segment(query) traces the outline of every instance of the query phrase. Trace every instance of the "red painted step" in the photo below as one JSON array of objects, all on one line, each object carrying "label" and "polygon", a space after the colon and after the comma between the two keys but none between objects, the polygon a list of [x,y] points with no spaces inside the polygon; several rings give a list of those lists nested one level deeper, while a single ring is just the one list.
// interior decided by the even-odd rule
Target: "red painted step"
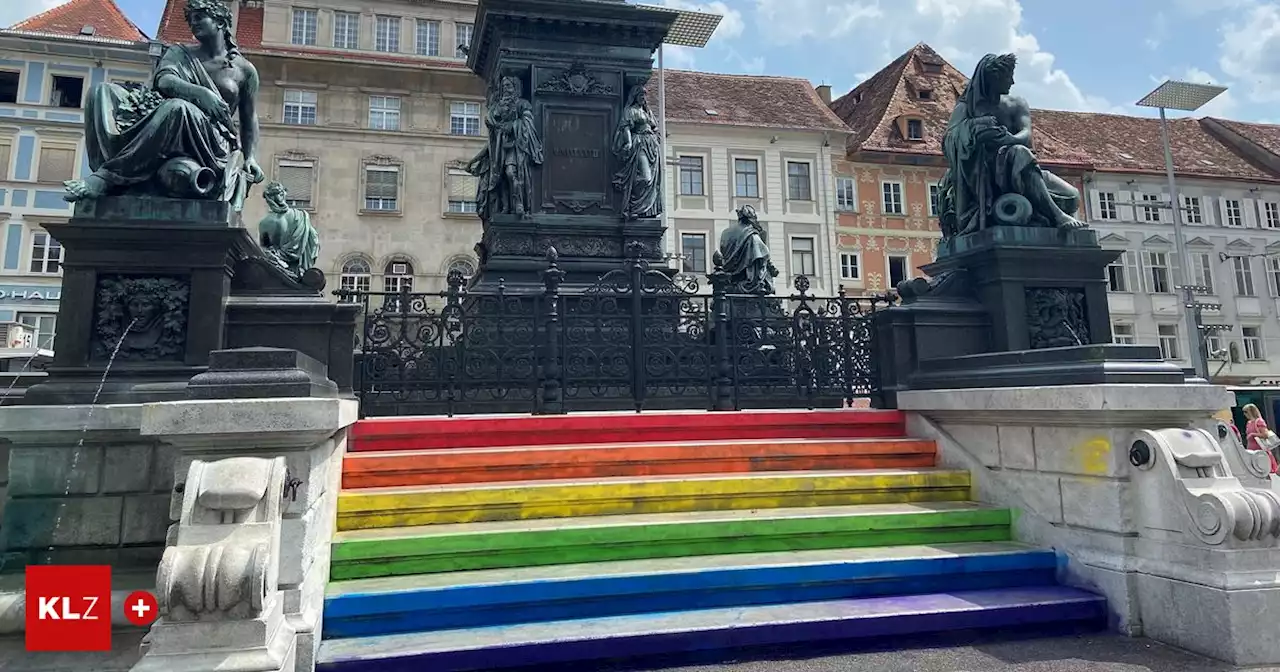
[{"label": "red painted step", "polygon": [[936,447],[934,442],[906,439],[768,439],[744,441],[659,443],[633,443],[592,446],[510,447],[491,449],[440,449],[417,451],[377,451],[350,455],[343,463],[343,488],[400,487],[447,484],[701,474],[828,470],[929,468],[935,465]]},{"label": "red painted step", "polygon": [[502,415],[454,417],[406,417],[363,419],[353,426],[349,447],[350,451],[411,450],[524,446],[555,446],[587,444],[718,441],[761,439],[905,438],[905,413],[890,410],[785,410],[722,412],[692,411],[637,413],[590,413],[550,416]]}]

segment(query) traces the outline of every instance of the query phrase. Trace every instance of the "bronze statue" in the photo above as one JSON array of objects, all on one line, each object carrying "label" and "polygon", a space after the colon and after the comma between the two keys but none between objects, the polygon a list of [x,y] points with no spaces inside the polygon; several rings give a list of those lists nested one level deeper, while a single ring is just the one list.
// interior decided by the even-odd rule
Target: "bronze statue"
[{"label": "bronze statue", "polygon": [[[256,159],[259,132],[255,104],[259,86],[258,72],[241,54],[233,36],[231,11],[219,0],[189,0],[184,13],[197,46],[175,45],[167,48],[155,69],[149,87],[127,88],[109,81],[95,85],[85,103],[86,150],[92,174],[84,179],[64,182],[67,201],[78,201],[113,194],[142,194],[227,201],[239,210],[250,185],[263,181],[263,173]],[[232,117],[239,113],[239,130]]]},{"label": "bronze statue", "polygon": [[287,190],[279,181],[271,181],[264,189],[264,198],[270,212],[259,222],[259,242],[270,260],[284,270],[296,281],[300,281],[304,273],[315,266],[319,250],[318,232],[310,222],[309,213],[289,206],[287,202]]},{"label": "bronze statue", "polygon": [[1081,196],[1076,188],[1040,166],[1033,150],[1030,107],[1023,98],[1008,94],[1014,82],[1016,58],[1013,54],[988,54],[982,58],[951,116],[943,141],[943,152],[949,167],[941,182],[940,221],[944,238],[952,238],[981,230],[993,225],[1054,227],[1068,229],[1086,227],[1075,216]]},{"label": "bronze statue", "polygon": [[718,246],[721,268],[729,277],[728,293],[740,294],[771,295],[775,292],[773,280],[779,273],[770,258],[770,252],[765,240],[765,233],[752,206],[746,204],[737,210],[738,222],[724,231],[721,235]]},{"label": "bronze statue", "polygon": [[622,112],[615,135],[613,149],[621,164],[613,179],[613,186],[622,193],[621,203],[623,219],[630,220],[660,216],[663,211],[663,178],[662,145],[656,121],[648,106],[644,84],[632,88]]},{"label": "bronze statue", "polygon": [[495,90],[490,91],[486,116],[486,125],[489,131],[488,144],[466,166],[467,172],[479,178],[477,189],[478,215],[487,220],[492,214],[505,213],[526,217],[534,207],[534,187],[531,175],[532,167],[542,165],[544,158],[543,146],[535,127],[532,106],[522,95],[521,79],[513,76],[503,76]]}]

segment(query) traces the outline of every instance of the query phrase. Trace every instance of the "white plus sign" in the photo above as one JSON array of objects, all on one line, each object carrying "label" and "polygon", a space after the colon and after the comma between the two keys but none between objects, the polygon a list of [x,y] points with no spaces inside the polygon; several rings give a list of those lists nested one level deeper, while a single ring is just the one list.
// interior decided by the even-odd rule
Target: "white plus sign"
[{"label": "white plus sign", "polygon": [[145,601],[140,598],[134,606],[130,607],[137,615],[139,619],[144,618],[151,608]]}]

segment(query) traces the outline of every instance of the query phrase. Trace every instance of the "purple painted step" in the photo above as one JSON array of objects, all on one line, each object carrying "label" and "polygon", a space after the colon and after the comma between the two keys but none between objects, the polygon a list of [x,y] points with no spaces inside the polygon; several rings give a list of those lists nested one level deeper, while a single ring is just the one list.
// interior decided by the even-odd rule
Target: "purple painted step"
[{"label": "purple painted step", "polygon": [[676,612],[393,635],[324,641],[316,670],[323,672],[461,672],[518,666],[690,652],[702,650],[857,639],[958,630],[1056,623],[1105,623],[1106,607],[1102,597],[1062,586],[1047,586]]}]

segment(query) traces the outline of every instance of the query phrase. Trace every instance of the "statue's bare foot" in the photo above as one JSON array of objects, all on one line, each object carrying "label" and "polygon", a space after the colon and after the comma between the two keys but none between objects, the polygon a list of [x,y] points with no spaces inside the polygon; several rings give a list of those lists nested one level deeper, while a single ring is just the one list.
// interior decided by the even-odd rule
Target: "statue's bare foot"
[{"label": "statue's bare foot", "polygon": [[1073,230],[1087,228],[1087,224],[1073,217],[1064,214],[1062,218],[1057,223],[1057,227],[1062,229]]},{"label": "statue's bare foot", "polygon": [[64,196],[65,201],[73,202],[96,199],[105,193],[107,185],[104,179],[92,174],[83,180],[69,180],[63,182],[66,192]]}]

